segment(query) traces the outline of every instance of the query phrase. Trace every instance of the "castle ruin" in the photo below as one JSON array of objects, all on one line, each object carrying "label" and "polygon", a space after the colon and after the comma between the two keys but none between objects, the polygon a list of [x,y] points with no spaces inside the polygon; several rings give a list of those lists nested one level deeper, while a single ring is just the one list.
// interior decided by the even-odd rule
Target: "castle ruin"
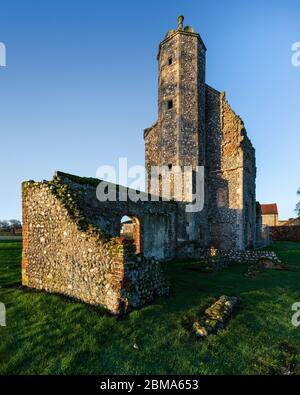
[{"label": "castle ruin", "polygon": [[203,211],[186,215],[184,205],[179,204],[180,218],[177,239],[182,244],[192,241],[204,246],[212,244],[221,249],[244,249],[255,246],[256,220],[256,195],[255,184],[256,174],[255,151],[247,135],[243,121],[233,111],[225,98],[225,94],[214,89],[206,84],[206,48],[200,36],[191,26],[182,27],[183,17],[178,17],[178,29],[169,31],[159,47],[158,59],[159,75],[158,100],[158,122],[144,132],[146,155],[146,164],[149,180],[151,176],[151,167],[164,165],[171,169],[175,166],[190,166],[195,170],[197,166],[204,166],[204,184],[205,202]]},{"label": "castle ruin", "polygon": [[[148,192],[140,194],[141,199],[135,202],[121,199],[118,193],[116,201],[100,201],[97,197],[98,179],[79,177],[57,171],[52,181],[37,182],[31,181],[23,182],[23,237],[22,282],[26,286],[64,294],[92,304],[103,305],[114,313],[119,313],[151,301],[155,296],[167,294],[168,285],[161,271],[159,261],[170,260],[177,258],[200,258],[211,245],[220,250],[241,252],[256,246],[260,233],[257,226],[262,222],[257,210],[255,184],[256,174],[255,151],[247,135],[243,121],[232,109],[222,93],[206,84],[206,48],[199,34],[189,26],[183,27],[183,17],[179,17],[177,28],[168,32],[159,46],[158,59],[159,74],[158,95],[158,121],[144,132]],[[184,193],[176,199],[165,200],[161,182],[154,189],[151,183],[151,168],[162,166],[168,168],[168,181],[171,191],[175,190],[173,169],[192,168],[192,191],[194,187],[194,175],[202,167],[203,207],[201,211],[189,212],[185,209],[191,198]],[[132,242],[120,237],[120,221],[124,215],[132,219]],[[116,185],[117,191],[129,192],[128,188]]]}]

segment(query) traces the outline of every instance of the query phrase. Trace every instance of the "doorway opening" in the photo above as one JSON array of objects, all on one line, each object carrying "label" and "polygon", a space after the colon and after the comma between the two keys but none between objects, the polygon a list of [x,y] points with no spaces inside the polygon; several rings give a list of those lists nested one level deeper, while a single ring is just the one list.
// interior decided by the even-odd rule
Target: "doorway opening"
[{"label": "doorway opening", "polygon": [[132,240],[135,245],[136,249],[136,254],[140,254],[141,252],[140,230],[140,222],[138,218],[134,216],[131,216],[125,215],[121,218],[120,225],[120,235],[128,240]]}]

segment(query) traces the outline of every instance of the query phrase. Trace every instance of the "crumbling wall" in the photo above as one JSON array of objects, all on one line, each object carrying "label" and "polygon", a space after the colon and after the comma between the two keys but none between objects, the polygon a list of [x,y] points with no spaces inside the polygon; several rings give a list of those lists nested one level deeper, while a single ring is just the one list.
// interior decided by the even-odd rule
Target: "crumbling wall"
[{"label": "crumbling wall", "polygon": [[242,249],[253,246],[255,242],[256,222],[255,179],[256,175],[255,160],[255,153],[250,141],[247,136],[243,122],[234,112],[225,98],[225,95],[208,86],[206,90],[206,139],[207,143],[206,154],[206,159],[208,178],[208,201],[209,211],[208,215],[210,226],[210,243],[221,249]]},{"label": "crumbling wall", "polygon": [[242,249],[243,245],[242,231],[243,225],[243,155],[240,145],[241,139],[239,122],[236,118],[224,99],[224,95],[210,87],[207,87],[206,100],[206,121],[207,161],[209,205],[210,243],[218,248],[225,249],[231,248]]},{"label": "crumbling wall", "polygon": [[[80,222],[81,218],[72,217],[70,213],[73,202],[68,190],[64,185],[53,185],[49,183],[37,183],[29,182],[23,184],[23,207],[25,207],[24,217],[27,225],[24,232],[23,267],[22,280],[24,285],[34,288],[64,294],[92,304],[100,304],[115,312],[119,311],[120,295],[126,252],[125,246],[118,243],[116,239],[107,240],[103,239],[101,233],[94,227],[81,227]],[[64,193],[66,201],[61,200]]]},{"label": "crumbling wall", "polygon": [[[85,178],[58,172],[57,177],[75,193],[78,206],[86,219],[92,224],[114,238],[120,236],[120,221],[123,216],[135,217],[139,220],[140,226],[140,251],[147,257],[155,257],[162,260],[168,260],[172,259],[176,256],[177,232],[176,222],[177,208],[177,204],[171,201],[169,202],[160,200],[152,201],[150,195],[137,191],[140,201],[133,201],[129,194],[136,191],[109,183],[109,187],[116,187],[115,201],[100,201],[97,197],[97,192],[100,180],[92,178]],[[123,201],[120,197],[125,192],[127,195],[127,199]],[[154,242],[155,248],[149,248]]]},{"label": "crumbling wall", "polygon": [[[160,162],[159,159],[159,134],[158,123],[156,123],[144,131],[145,153],[145,159],[146,175],[145,173],[147,192],[151,192],[151,170],[152,166],[158,166]],[[152,193],[159,195],[159,190],[152,189]]]},{"label": "crumbling wall", "polygon": [[[23,218],[24,224],[23,235],[22,280],[23,285],[34,288],[64,294],[91,304],[102,305],[114,313],[120,313],[136,306],[151,300],[155,295],[164,293],[167,289],[167,285],[162,286],[165,281],[155,259],[150,260],[142,256],[135,256],[135,248],[131,243],[120,237],[114,237],[99,227],[101,215],[96,216],[92,222],[92,206],[87,207],[85,212],[80,205],[84,203],[83,196],[89,196],[85,188],[65,177],[60,173],[53,181],[40,183],[30,182],[23,183]],[[137,278],[132,272],[131,268],[135,271],[137,261],[139,274]],[[130,298],[126,296],[126,289],[131,288]],[[154,265],[150,267],[152,260]]]}]

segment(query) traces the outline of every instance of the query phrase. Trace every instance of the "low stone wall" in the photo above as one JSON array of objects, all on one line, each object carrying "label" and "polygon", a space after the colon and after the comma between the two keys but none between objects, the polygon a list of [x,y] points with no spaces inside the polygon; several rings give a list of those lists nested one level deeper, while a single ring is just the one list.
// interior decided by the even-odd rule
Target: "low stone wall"
[{"label": "low stone wall", "polygon": [[300,226],[273,226],[275,227],[270,227],[270,236],[273,241],[285,241],[300,242]]},{"label": "low stone wall", "polygon": [[153,299],[155,295],[167,293],[168,289],[158,262],[135,255],[135,247],[131,242],[119,237],[111,237],[105,234],[98,228],[87,221],[76,201],[76,196],[67,185],[58,180],[40,183],[30,182],[23,183],[23,236],[22,281],[23,285],[34,288],[66,295],[94,305],[102,305],[115,314],[123,313],[132,308],[138,307]]},{"label": "low stone wall", "polygon": [[123,299],[127,301],[129,307],[134,308],[139,308],[145,304],[153,301],[156,296],[167,296],[169,293],[169,284],[164,275],[159,261],[153,258],[138,257],[130,261],[125,263],[125,273],[122,292]]},{"label": "low stone wall", "polygon": [[269,260],[274,263],[281,263],[275,252],[271,251],[259,251],[255,250],[243,251],[233,250],[230,250],[226,251],[220,251],[220,253],[221,257],[229,263],[234,262],[239,263],[252,264],[264,259]]},{"label": "low stone wall", "polygon": [[235,262],[238,263],[252,264],[257,262],[262,259],[269,260],[274,263],[281,263],[275,252],[271,251],[249,250],[245,251],[239,250],[218,250],[213,248],[211,249],[199,248],[195,248],[190,250],[189,258],[194,259],[208,260],[212,259],[216,261],[219,260],[219,268],[223,267],[227,264]]}]

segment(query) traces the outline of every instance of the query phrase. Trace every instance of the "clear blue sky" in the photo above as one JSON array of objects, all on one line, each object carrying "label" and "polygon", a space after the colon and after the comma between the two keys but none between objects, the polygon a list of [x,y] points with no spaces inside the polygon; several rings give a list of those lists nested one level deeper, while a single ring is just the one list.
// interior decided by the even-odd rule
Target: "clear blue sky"
[{"label": "clear blue sky", "polygon": [[150,126],[157,118],[157,65],[156,58],[158,45],[168,29],[176,27],[176,19],[179,14],[185,15],[185,23],[190,24],[200,33],[207,47],[207,83],[219,90],[224,90],[235,111],[244,119],[249,136],[256,148],[258,173],[257,186],[257,198],[261,203],[278,202],[281,218],[292,217],[297,199],[296,191],[300,185],[299,169],[300,101],[300,69],[291,65],[291,45],[300,39],[300,0],[212,0],[208,1],[192,0],[129,0],[125,1],[67,0],[36,1],[30,0],[2,0],[0,6],[0,41],[5,43],[7,48],[7,68],[0,67],[0,108],[1,142],[0,166],[1,174],[0,219],[21,218],[21,181],[51,179],[55,169],[85,176],[95,176],[98,165],[116,165],[119,157],[128,157],[130,165],[144,164],[143,128]]}]

